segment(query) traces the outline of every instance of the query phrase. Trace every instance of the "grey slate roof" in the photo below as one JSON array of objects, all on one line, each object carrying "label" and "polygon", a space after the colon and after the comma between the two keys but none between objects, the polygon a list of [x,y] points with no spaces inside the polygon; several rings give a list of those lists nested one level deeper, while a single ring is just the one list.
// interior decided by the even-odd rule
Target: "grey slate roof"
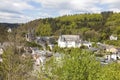
[{"label": "grey slate roof", "polygon": [[60,38],[61,36],[61,41],[79,41],[80,40],[80,36],[78,35],[61,35]]}]

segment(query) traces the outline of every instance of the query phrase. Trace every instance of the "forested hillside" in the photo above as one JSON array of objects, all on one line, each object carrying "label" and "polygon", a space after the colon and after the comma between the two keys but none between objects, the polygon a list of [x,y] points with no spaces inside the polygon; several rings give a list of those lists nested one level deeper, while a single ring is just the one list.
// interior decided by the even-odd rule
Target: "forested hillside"
[{"label": "forested hillside", "polygon": [[24,32],[28,31],[31,27],[35,29],[36,35],[41,36],[59,35],[62,34],[78,34],[82,36],[84,40],[85,39],[88,40],[90,39],[92,41],[98,41],[107,40],[111,34],[117,35],[120,36],[120,13],[114,13],[110,11],[108,12],[102,12],[99,14],[79,14],[71,15],[67,16],[67,15],[61,17],[53,18],[38,19],[25,24],[26,25],[22,25],[22,28],[26,31],[22,31]]},{"label": "forested hillside", "polygon": [[15,28],[19,26],[21,24],[17,24],[13,23],[14,24],[10,23],[0,23],[0,27],[4,27],[11,28]]},{"label": "forested hillside", "polygon": [[8,40],[7,39],[8,31],[7,33],[8,28],[16,28],[20,26],[20,24],[16,24],[6,23],[0,23],[0,42],[4,42]]}]

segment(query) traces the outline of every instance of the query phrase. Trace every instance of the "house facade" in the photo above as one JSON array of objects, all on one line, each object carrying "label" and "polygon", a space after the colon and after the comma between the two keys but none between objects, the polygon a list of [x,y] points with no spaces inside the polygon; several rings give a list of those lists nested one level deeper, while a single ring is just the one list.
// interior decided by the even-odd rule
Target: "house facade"
[{"label": "house facade", "polygon": [[6,31],[9,33],[13,32],[12,31],[12,29],[10,28]]},{"label": "house facade", "polygon": [[120,59],[120,53],[115,53],[111,54],[105,55],[105,58],[108,60],[116,60]]},{"label": "house facade", "polygon": [[81,46],[81,40],[79,35],[62,35],[60,36],[59,37],[58,42],[58,46],[61,48],[65,48],[65,47],[69,48],[73,47],[76,48]]},{"label": "house facade", "polygon": [[82,45],[88,47],[88,48],[92,47],[92,43],[88,41],[82,41]]}]

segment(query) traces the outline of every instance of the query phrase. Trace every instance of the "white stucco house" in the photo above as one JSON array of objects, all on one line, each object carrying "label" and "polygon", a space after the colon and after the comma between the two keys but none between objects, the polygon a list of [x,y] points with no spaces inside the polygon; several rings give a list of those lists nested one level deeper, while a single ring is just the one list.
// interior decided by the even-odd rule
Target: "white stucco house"
[{"label": "white stucco house", "polygon": [[117,53],[119,51],[113,46],[107,46],[106,48],[106,52]]},{"label": "white stucco house", "polygon": [[73,47],[76,48],[81,46],[81,40],[79,35],[62,35],[60,36],[59,37],[58,42],[58,46],[61,48],[65,48],[65,47],[69,48]]},{"label": "white stucco house", "polygon": [[12,29],[10,28],[6,31],[9,33],[13,32],[12,31]]},{"label": "white stucco house", "polygon": [[89,48],[92,47],[92,43],[88,41],[82,41],[82,45],[83,45]]},{"label": "white stucco house", "polygon": [[116,36],[112,35],[108,38],[110,38],[110,40],[117,40],[119,38]]},{"label": "white stucco house", "polygon": [[108,60],[112,60],[110,59],[115,60],[120,59],[120,54],[116,53],[107,55],[103,56]]}]

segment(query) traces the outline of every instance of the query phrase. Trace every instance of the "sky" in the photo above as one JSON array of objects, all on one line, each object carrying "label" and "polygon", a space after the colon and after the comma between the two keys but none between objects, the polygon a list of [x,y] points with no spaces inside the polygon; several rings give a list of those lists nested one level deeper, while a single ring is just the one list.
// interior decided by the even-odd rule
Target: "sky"
[{"label": "sky", "polygon": [[120,12],[120,0],[0,0],[0,22],[9,23],[25,23],[30,21],[33,20],[41,18],[56,17],[66,15],[76,14],[89,13],[99,13],[103,11],[109,11]]}]

